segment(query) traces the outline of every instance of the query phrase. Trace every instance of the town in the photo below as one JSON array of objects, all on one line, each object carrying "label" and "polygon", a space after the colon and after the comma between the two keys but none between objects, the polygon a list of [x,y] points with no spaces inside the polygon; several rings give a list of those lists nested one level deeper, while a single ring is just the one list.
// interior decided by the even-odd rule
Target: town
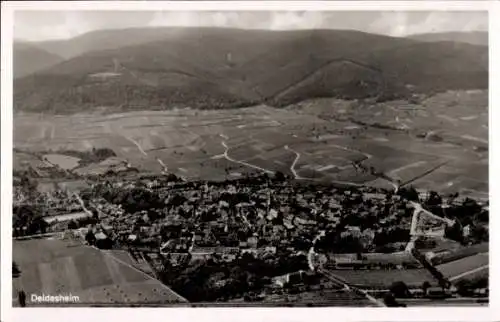
[{"label": "town", "polygon": [[[62,190],[41,193],[30,188],[29,179],[19,180],[15,190],[14,217],[14,238],[21,239],[37,234],[70,236],[101,249],[125,250],[134,258],[141,270],[158,279],[191,302],[279,302],[291,298],[313,298],[315,303],[321,303],[319,292],[345,293],[345,286],[359,292],[350,303],[362,303],[367,297],[384,306],[395,306],[396,300],[387,297],[388,292],[402,283],[408,291],[390,291],[403,298],[425,297],[433,289],[443,296],[452,296],[450,279],[454,278],[439,270],[439,266],[488,251],[488,202],[462,198],[458,195],[442,196],[435,192],[420,192],[412,188],[402,188],[397,192],[371,188],[357,188],[297,182],[281,173],[273,175],[251,175],[240,179],[215,182],[201,181],[187,182],[173,175],[141,176],[133,180],[115,179],[97,181],[78,193]],[[451,287],[453,294],[487,296],[487,279],[482,275],[472,281],[465,279]],[[411,230],[415,201],[444,221],[429,217],[418,219],[419,235]],[[364,274],[366,281],[357,281],[360,273]],[[370,281],[370,273],[376,277]]]}]

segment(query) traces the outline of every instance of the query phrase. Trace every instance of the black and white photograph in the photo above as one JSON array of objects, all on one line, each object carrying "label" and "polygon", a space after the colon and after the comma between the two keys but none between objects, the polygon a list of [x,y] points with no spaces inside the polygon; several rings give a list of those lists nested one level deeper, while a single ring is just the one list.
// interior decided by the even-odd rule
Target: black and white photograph
[{"label": "black and white photograph", "polygon": [[285,6],[280,10],[173,11],[169,10],[15,10],[12,51],[13,92],[12,101],[12,215],[12,222],[12,307],[145,307],[149,308],[312,307],[384,308],[403,307],[489,307],[489,11],[414,10],[288,11]]}]

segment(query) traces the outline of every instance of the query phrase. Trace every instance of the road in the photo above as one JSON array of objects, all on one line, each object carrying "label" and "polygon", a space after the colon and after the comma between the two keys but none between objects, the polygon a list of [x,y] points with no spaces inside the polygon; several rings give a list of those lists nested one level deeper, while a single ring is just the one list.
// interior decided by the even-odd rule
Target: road
[{"label": "road", "polygon": [[91,216],[93,215],[91,211],[87,209],[82,199],[81,198],[78,193],[74,192],[73,192],[78,201],[85,212]]},{"label": "road", "polygon": [[133,143],[144,156],[148,156],[147,152],[143,149],[139,143],[135,140],[122,134],[121,135],[130,142]]},{"label": "road", "polygon": [[461,278],[468,275],[478,272],[482,270],[487,269],[489,268],[489,264],[476,268],[471,270],[449,278],[449,281],[453,281]]},{"label": "road", "polygon": [[[225,149],[225,150],[223,154],[223,157],[229,161],[242,165],[259,170],[269,174],[274,174],[274,171],[269,170],[246,162],[237,160],[232,158],[228,155],[229,147],[225,141],[220,142]],[[222,134],[220,134],[221,137],[227,140],[229,138],[228,137]]]},{"label": "road", "polygon": [[325,236],[325,233],[327,233],[323,230],[319,232],[317,236],[313,239],[311,248],[309,250],[307,258],[308,260],[308,264],[311,271],[315,271],[315,268],[313,262],[313,256],[316,254],[314,248],[316,244],[316,243],[321,237]]},{"label": "road", "polygon": [[344,146],[333,144],[329,144],[329,146],[332,146],[336,148],[344,150],[355,153],[362,154],[366,159],[365,161],[370,159],[373,158],[373,155],[363,152],[359,150],[349,148]]},{"label": "road", "polygon": [[300,153],[288,147],[288,145],[286,145],[285,144],[284,149],[292,152],[296,154],[296,156],[293,162],[290,167],[290,171],[291,171],[295,178],[300,180],[305,178],[302,177],[296,172],[295,167],[300,157]]},{"label": "road", "polygon": [[407,164],[395,169],[391,170],[389,173],[389,175],[397,175],[397,173],[404,170],[409,168],[416,167],[423,165],[427,163],[427,161],[418,161],[416,162]]},{"label": "road", "polygon": [[423,208],[422,205],[416,202],[411,201],[410,203],[414,209],[410,230],[410,235],[413,236],[417,235],[418,215],[419,213],[423,213],[428,216],[437,220],[444,222],[448,225],[450,226],[454,224],[452,220],[435,215],[432,213]]},{"label": "road", "polygon": [[[300,180],[306,180],[315,181],[319,180],[317,178],[313,178],[303,177],[298,174],[295,168],[296,165],[301,155],[300,153],[292,149],[287,145],[283,147],[287,150],[292,152],[296,154],[296,157],[290,167],[290,170],[294,176],[295,179]],[[356,187],[360,187],[363,185],[352,182],[336,180],[330,180],[330,182],[337,184],[352,186]],[[351,151],[355,151],[344,147],[343,148]]]},{"label": "road", "polygon": [[[130,137],[124,135],[120,133],[120,135],[126,139],[130,142],[133,143],[144,156],[149,156],[148,154],[142,147],[138,142]],[[161,159],[157,157],[156,160],[162,167],[164,171],[164,172],[168,172],[167,167]]]},{"label": "road", "polygon": [[156,158],[157,162],[163,167],[163,171],[166,172],[168,172],[168,168],[167,167],[164,163],[160,158]]},{"label": "road", "polygon": [[333,282],[337,284],[342,285],[346,290],[356,292],[354,293],[362,294],[370,301],[376,305],[380,307],[386,307],[386,306],[381,300],[377,299],[364,290],[358,288],[351,285],[348,285],[344,280],[339,278],[335,275],[328,271],[323,269],[319,269],[318,272],[322,273],[322,274]]}]

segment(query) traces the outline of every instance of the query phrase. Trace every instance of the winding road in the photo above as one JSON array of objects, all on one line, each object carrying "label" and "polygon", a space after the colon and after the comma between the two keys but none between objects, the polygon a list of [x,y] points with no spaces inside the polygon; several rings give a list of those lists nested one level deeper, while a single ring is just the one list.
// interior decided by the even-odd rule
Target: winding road
[{"label": "winding road", "polygon": [[[220,142],[225,149],[225,150],[222,156],[229,161],[242,165],[259,170],[269,174],[274,174],[274,171],[269,170],[246,162],[237,160],[232,158],[228,155],[228,152],[230,148],[225,141]],[[223,134],[219,135],[224,139],[229,139],[228,137]]]},{"label": "winding road", "polygon": [[296,157],[293,162],[291,166],[290,165],[290,170],[293,174],[295,178],[300,180],[305,178],[302,177],[296,172],[295,167],[300,157],[300,153],[288,147],[288,145],[286,145],[285,144],[284,149],[292,152],[296,154]]},{"label": "winding road", "polygon": [[[296,154],[296,157],[290,167],[290,170],[294,176],[295,180],[305,180],[316,181],[319,179],[315,178],[309,178],[300,176],[295,168],[296,165],[301,155],[300,153],[292,149],[287,145],[283,147],[287,150],[292,152]],[[330,182],[338,184],[352,186],[356,187],[360,187],[363,185],[352,182],[336,180],[330,180]],[[348,150],[350,149],[348,149],[344,147],[344,149]],[[349,151],[353,151],[355,150],[351,150]]]},{"label": "winding road", "polygon": [[93,215],[91,211],[87,209],[83,201],[79,195],[78,193],[74,192],[73,193],[75,197],[76,197],[82,208],[85,212],[91,216]]},{"label": "winding road", "polygon": [[309,250],[307,258],[309,267],[311,271],[315,271],[315,269],[313,261],[313,257],[316,253],[314,249],[315,246],[317,241],[322,237],[325,236],[326,232],[323,230],[319,232],[317,236],[313,239],[311,248]]}]

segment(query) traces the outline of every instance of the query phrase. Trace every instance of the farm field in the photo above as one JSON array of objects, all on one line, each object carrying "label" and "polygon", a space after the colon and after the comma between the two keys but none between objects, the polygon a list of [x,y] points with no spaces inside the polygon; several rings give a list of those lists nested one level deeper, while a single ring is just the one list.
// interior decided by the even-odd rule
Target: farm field
[{"label": "farm field", "polygon": [[13,290],[15,295],[18,290],[22,289],[28,294],[72,294],[80,297],[80,303],[97,304],[115,302],[123,303],[148,302],[170,303],[184,300],[167,287],[133,268],[127,263],[108,254],[93,248],[60,240],[52,240],[37,240],[13,241],[13,256],[21,271],[20,277],[13,280]]},{"label": "farm field", "polygon": [[378,288],[387,289],[395,282],[402,281],[410,287],[420,287],[424,281],[427,281],[433,285],[438,283],[426,269],[407,269],[405,270],[329,270],[330,273],[344,280],[353,285],[363,288]]},{"label": "farm field", "polygon": [[471,246],[467,246],[453,247],[453,249],[449,249],[441,253],[437,253],[431,260],[434,265],[438,265],[454,261],[471,256],[477,255],[483,253],[489,253],[489,243],[482,243],[480,244],[476,244]]},{"label": "farm field", "polygon": [[57,165],[63,169],[68,170],[72,169],[78,166],[80,159],[77,158],[64,155],[54,154],[50,154],[44,156],[45,159],[52,164],[56,164]]},{"label": "farm field", "polygon": [[487,276],[488,272],[489,257],[489,253],[483,253],[467,257],[447,263],[436,266],[436,267],[445,277],[453,279],[455,277],[463,275],[464,278],[469,277],[467,273],[473,273],[477,271],[480,272],[480,271]]},{"label": "farm field", "polygon": [[[487,106],[486,93],[452,92],[426,98],[416,106],[400,101],[373,104],[366,106],[356,101],[344,101],[333,99],[317,99],[284,108],[274,108],[262,105],[239,109],[217,110],[197,110],[185,109],[162,111],[140,111],[112,114],[77,114],[70,116],[53,116],[33,114],[16,114],[14,120],[15,169],[28,166],[40,167],[40,161],[25,155],[23,151],[57,154],[60,150],[89,150],[93,148],[111,148],[117,156],[142,172],[159,173],[165,170],[189,179],[201,179],[221,180],[254,172],[282,172],[297,178],[357,184],[371,184],[384,186],[384,182],[374,183],[377,177],[356,170],[351,163],[360,162],[403,182],[409,182],[417,188],[433,189],[446,193],[459,192],[470,195],[485,195],[488,191],[488,151],[476,149],[483,142],[460,139],[464,134],[487,140]],[[358,121],[368,123],[368,114],[373,122],[383,123],[384,119],[376,120],[381,115],[391,115],[400,119],[407,114],[409,130],[405,131],[359,125]],[[434,141],[416,135],[423,131],[438,129],[446,134],[444,141]],[[444,125],[436,121],[438,112],[456,118],[461,126]],[[478,117],[471,116],[471,111],[462,100],[477,107]],[[105,173],[106,167],[99,165],[98,173]],[[452,142],[446,141],[448,137],[453,138]]]},{"label": "farm field", "polygon": [[[397,252],[385,254],[386,253],[364,253],[362,262],[366,264],[376,264],[380,265],[387,264],[401,265],[406,264],[420,264],[412,255],[405,251]],[[327,254],[331,258],[356,260],[358,254]]]},{"label": "farm field", "polygon": [[[265,299],[265,303],[272,303],[276,305],[281,305],[289,303],[300,303],[300,306],[304,306],[311,303],[314,306],[331,306],[354,307],[372,307],[376,306],[365,297],[345,290],[326,289],[324,290],[303,292],[295,295],[286,295],[287,302],[284,300],[284,296],[277,296],[276,298],[270,297]],[[236,301],[231,303],[237,303]]]}]

